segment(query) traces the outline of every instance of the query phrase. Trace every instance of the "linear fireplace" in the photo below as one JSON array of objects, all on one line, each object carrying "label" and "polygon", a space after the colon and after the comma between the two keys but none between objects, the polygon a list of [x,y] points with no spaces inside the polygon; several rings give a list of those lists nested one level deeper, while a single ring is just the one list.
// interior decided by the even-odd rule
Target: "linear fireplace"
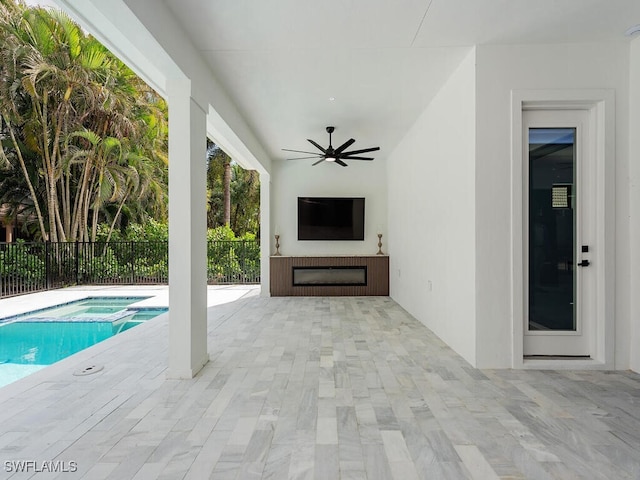
[{"label": "linear fireplace", "polygon": [[367,266],[318,266],[314,267],[298,266],[293,267],[293,286],[304,286],[308,285],[321,286],[367,286]]}]

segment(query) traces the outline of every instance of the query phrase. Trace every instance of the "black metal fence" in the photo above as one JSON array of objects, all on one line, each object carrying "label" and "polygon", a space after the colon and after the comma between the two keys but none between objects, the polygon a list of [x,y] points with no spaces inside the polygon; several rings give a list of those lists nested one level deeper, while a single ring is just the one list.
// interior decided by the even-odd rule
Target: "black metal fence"
[{"label": "black metal fence", "polygon": [[[0,243],[0,298],[73,285],[105,284],[117,285],[164,284],[168,282],[168,243],[164,241],[152,242],[125,242],[91,243],[74,242],[62,243],[30,243],[26,242]],[[209,284],[260,284],[260,247],[257,241],[240,241],[209,241],[207,247],[207,271]]]}]

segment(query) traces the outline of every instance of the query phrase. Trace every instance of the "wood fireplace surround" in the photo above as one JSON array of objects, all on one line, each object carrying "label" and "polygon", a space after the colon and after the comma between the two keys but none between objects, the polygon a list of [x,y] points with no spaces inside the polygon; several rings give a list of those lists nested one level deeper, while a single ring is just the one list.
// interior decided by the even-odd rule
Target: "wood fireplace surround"
[{"label": "wood fireplace surround", "polygon": [[271,296],[389,296],[389,257],[385,254],[364,256],[270,256],[270,284]]}]

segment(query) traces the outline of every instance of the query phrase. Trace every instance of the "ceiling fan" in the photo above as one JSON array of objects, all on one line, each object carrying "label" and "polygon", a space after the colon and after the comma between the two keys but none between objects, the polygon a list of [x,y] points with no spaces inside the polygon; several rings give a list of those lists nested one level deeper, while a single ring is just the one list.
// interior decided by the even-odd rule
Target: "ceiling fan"
[{"label": "ceiling fan", "polygon": [[380,147],[373,147],[359,150],[345,151],[348,148],[356,141],[352,138],[350,139],[337,148],[333,149],[331,136],[335,129],[333,126],[329,126],[325,128],[329,136],[329,146],[324,148],[311,139],[307,139],[310,143],[320,150],[320,152],[314,152],[286,149],[282,149],[284,151],[309,154],[310,156],[291,158],[287,160],[298,160],[303,159],[318,158],[319,160],[312,164],[315,166],[324,161],[333,162],[344,167],[348,166],[345,160],[361,160],[370,161],[375,159],[371,157],[358,156],[358,155],[369,152],[380,150]]}]

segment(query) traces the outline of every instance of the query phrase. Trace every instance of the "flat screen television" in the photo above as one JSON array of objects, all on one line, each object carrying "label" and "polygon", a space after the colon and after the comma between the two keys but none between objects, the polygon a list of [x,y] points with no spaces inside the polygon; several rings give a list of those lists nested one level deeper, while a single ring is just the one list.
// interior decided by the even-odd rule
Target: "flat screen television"
[{"label": "flat screen television", "polygon": [[327,197],[298,197],[298,240],[364,240],[365,198],[353,197],[349,198]]}]

